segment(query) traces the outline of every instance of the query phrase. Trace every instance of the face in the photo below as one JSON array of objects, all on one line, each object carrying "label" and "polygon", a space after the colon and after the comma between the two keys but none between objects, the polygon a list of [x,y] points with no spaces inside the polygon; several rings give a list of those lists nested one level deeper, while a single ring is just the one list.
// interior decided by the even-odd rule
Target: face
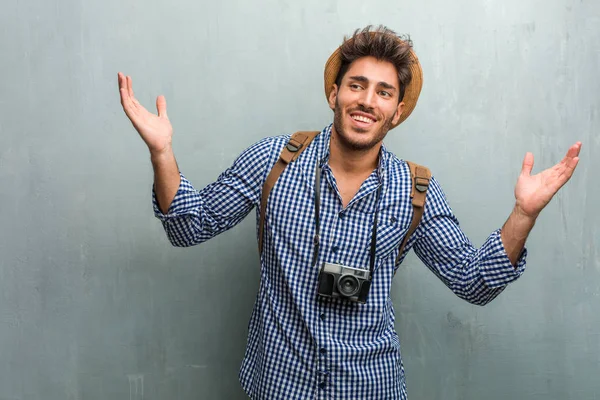
[{"label": "face", "polygon": [[377,60],[373,57],[364,57],[353,62],[348,69],[339,86],[334,85],[329,97],[329,105],[334,111],[334,129],[337,139],[345,146],[351,149],[364,151],[373,148],[381,142],[393,124],[399,121],[405,103],[399,101],[399,83],[396,69],[390,62]]}]

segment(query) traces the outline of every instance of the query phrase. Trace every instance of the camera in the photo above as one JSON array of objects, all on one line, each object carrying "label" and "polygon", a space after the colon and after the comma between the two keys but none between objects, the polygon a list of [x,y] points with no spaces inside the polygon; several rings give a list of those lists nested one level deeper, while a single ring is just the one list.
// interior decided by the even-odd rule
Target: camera
[{"label": "camera", "polygon": [[318,284],[318,295],[327,297],[343,298],[353,302],[366,303],[367,297],[371,283],[369,276],[369,270],[349,267],[339,264],[324,263],[319,271]]}]

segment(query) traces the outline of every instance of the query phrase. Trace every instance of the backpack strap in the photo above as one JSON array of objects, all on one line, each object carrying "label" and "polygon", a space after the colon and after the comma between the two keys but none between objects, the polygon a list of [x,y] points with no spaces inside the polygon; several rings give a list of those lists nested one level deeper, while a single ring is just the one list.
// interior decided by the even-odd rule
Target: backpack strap
[{"label": "backpack strap", "polygon": [[411,196],[413,208],[413,218],[410,226],[399,249],[398,255],[395,264],[397,266],[399,262],[405,246],[419,224],[423,214],[426,198],[426,194],[431,177],[431,173],[429,169],[423,166],[407,161],[410,169],[412,187],[411,192]]},{"label": "backpack strap", "polygon": [[321,131],[300,131],[293,134],[288,142],[281,152],[278,160],[269,173],[263,186],[261,201],[259,232],[259,256],[262,252],[262,247],[266,208],[269,195],[272,189],[275,185],[279,177],[288,164],[296,160],[299,156],[309,145],[312,141]]}]

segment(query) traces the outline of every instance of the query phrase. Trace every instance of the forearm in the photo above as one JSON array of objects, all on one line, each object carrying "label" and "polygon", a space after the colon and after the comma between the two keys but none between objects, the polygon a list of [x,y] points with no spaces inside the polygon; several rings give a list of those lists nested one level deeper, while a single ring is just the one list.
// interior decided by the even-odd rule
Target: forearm
[{"label": "forearm", "polygon": [[508,257],[512,265],[516,267],[517,263],[525,245],[526,240],[535,223],[535,218],[526,215],[520,211],[518,207],[515,207],[506,221],[501,230],[501,239]]},{"label": "forearm", "polygon": [[416,242],[414,249],[419,258],[459,297],[473,304],[484,305],[488,303],[500,294],[508,284],[520,276],[525,259],[518,260],[518,268],[514,267],[504,253],[500,229],[493,232],[479,248],[474,247],[457,225],[452,223],[451,219],[447,218],[441,219],[439,218],[432,222],[438,227],[437,232],[448,232],[443,241],[439,241],[440,234],[426,235]]},{"label": "forearm", "polygon": [[[455,294],[471,303],[481,305],[487,304],[497,296],[509,283],[514,281],[522,274],[525,264],[524,254],[512,264],[506,256],[500,229],[493,231],[487,239],[479,248],[475,247],[461,229],[457,219],[447,203],[437,180],[432,177],[427,194],[427,201],[422,220],[415,234],[414,250],[417,255],[433,273],[441,279]],[[518,264],[516,269],[513,264]]]},{"label": "forearm", "polygon": [[154,171],[154,189],[159,207],[162,213],[167,214],[171,203],[176,194],[180,184],[180,175],[174,154],[170,147],[169,150],[158,154],[151,153],[151,160]]}]

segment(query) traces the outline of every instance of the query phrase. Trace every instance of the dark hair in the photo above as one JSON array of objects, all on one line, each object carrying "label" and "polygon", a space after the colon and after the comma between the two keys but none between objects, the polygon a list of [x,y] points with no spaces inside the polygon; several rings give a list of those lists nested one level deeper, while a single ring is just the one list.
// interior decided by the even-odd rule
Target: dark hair
[{"label": "dark hair", "polygon": [[371,56],[379,60],[391,62],[397,70],[400,88],[399,91],[399,102],[403,99],[406,88],[410,82],[412,77],[410,66],[413,62],[410,52],[412,47],[412,42],[408,36],[399,36],[392,30],[382,25],[380,25],[375,29],[370,25],[362,29],[357,29],[350,38],[344,37],[344,43],[340,46],[342,63],[335,82],[338,87],[340,86],[342,79],[352,62],[363,57]]}]

